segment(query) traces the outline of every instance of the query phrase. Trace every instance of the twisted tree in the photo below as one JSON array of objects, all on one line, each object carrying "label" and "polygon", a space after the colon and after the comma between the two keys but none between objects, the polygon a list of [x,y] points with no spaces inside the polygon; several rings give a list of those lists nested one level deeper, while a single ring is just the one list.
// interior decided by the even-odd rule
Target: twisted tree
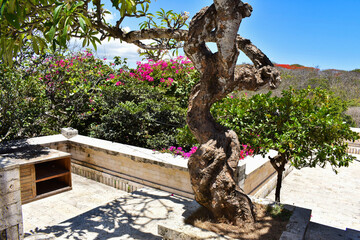
[{"label": "twisted tree", "polygon": [[[200,82],[194,86],[190,96],[187,120],[190,129],[201,145],[198,151],[191,156],[188,165],[190,173],[192,186],[194,191],[196,200],[212,212],[215,218],[225,218],[236,224],[254,221],[252,204],[249,198],[237,185],[234,179],[234,174],[239,160],[240,146],[238,138],[235,132],[222,126],[215,121],[210,113],[211,105],[236,89],[242,89],[255,90],[259,87],[268,84],[273,88],[280,81],[279,74],[273,67],[268,58],[248,40],[244,39],[237,34],[242,19],[250,16],[252,10],[251,6],[240,1],[228,1],[214,0],[214,4],[201,10],[191,21],[187,40],[184,47],[185,52],[200,73]],[[246,65],[236,69],[236,63],[240,48],[253,61],[254,65]],[[207,41],[216,42],[218,51],[213,54],[206,46]]]},{"label": "twisted tree", "polygon": [[[226,218],[231,222],[237,224],[254,221],[253,208],[251,201],[235,182],[234,175],[240,156],[240,146],[238,138],[235,132],[224,127],[215,121],[210,113],[211,105],[231,92],[238,89],[256,90],[260,87],[267,85],[273,88],[280,82],[280,75],[266,56],[248,40],[237,34],[242,19],[251,15],[252,9],[250,5],[238,0],[215,0],[212,5],[204,8],[192,18],[188,30],[182,29],[186,14],[177,14],[173,18],[163,17],[168,27],[156,28],[144,28],[138,31],[124,32],[120,25],[126,17],[137,17],[146,16],[149,0],[111,0],[115,8],[119,11],[121,16],[114,27],[106,22],[104,16],[106,12],[100,0],[92,0],[93,10],[89,11],[90,1],[65,1],[61,4],[57,1],[31,0],[18,0],[17,6],[10,8],[8,2],[2,4],[0,48],[4,60],[9,61],[15,56],[17,51],[29,41],[36,47],[41,42],[38,52],[47,47],[42,42],[50,42],[54,48],[57,45],[63,46],[70,37],[83,37],[85,45],[91,42],[95,45],[98,40],[93,33],[97,31],[101,34],[101,39],[108,37],[116,38],[126,42],[135,44],[141,48],[150,50],[159,49],[167,49],[183,46],[177,42],[183,42],[185,52],[200,73],[200,80],[194,87],[190,95],[187,122],[192,132],[201,145],[196,153],[191,156],[188,164],[193,190],[197,201],[211,211],[216,218]],[[241,49],[252,61],[254,65],[244,65],[236,68],[236,62]],[[43,13],[33,14],[36,4],[54,14]],[[216,42],[218,51],[214,53],[206,46],[206,42]],[[147,45],[141,41],[147,39],[162,39],[156,44]],[[175,40],[176,44],[167,41],[163,39],[170,39]],[[6,42],[18,47],[10,48]],[[33,37],[23,37],[25,32]],[[23,12],[18,16],[15,9]]]}]

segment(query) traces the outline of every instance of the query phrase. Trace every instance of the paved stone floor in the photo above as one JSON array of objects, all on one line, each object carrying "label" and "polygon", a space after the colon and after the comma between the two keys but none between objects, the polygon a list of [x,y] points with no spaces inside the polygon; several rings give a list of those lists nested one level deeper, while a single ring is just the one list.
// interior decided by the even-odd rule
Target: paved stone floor
[{"label": "paved stone floor", "polygon": [[[23,205],[24,230],[28,238],[43,233],[52,235],[57,239],[147,239],[161,239],[157,233],[157,225],[162,222],[166,222],[179,215],[186,216],[189,210],[196,208],[197,204],[191,200],[168,193],[151,189],[142,189],[131,194],[73,174],[73,190]],[[360,162],[356,161],[348,168],[342,168],[337,175],[330,169],[315,168],[315,169],[306,168],[299,170],[293,170],[284,180],[281,195],[282,202],[312,209],[312,221],[307,232],[306,240],[339,240],[343,239],[360,240]],[[352,238],[348,238],[349,234],[345,234],[345,228],[352,228]],[[273,198],[275,192],[271,192],[268,198]]]},{"label": "paved stone floor", "polygon": [[103,205],[117,198],[127,194],[126,192],[96,182],[74,174],[72,174],[73,189],[47,198],[42,199],[26,204],[22,205],[24,224],[24,232],[28,232],[36,228],[41,228],[45,226],[49,226],[54,225],[74,217],[101,205]]},{"label": "paved stone floor", "polygon": [[[319,167],[315,168],[304,168],[300,170],[294,169],[283,181],[281,192],[281,202],[289,204],[293,204],[302,207],[312,209],[312,216],[309,231],[309,235],[312,231],[313,238],[307,238],[310,239],[347,239],[340,236],[336,237],[336,233],[341,233],[341,231],[334,231],[337,229],[345,230],[347,228],[354,229],[358,239],[360,239],[360,155],[356,155],[359,161],[354,161],[348,168],[339,168],[336,175],[330,167],[323,169]],[[275,192],[274,190],[266,197],[274,200]],[[329,236],[324,233],[328,232]],[[328,237],[332,235],[333,238]]]},{"label": "paved stone floor", "polygon": [[24,230],[26,239],[41,239],[41,234],[51,235],[56,239],[74,239],[79,240],[104,239],[130,239],[159,240],[162,238],[157,234],[158,223],[165,222],[177,216],[185,216],[189,210],[195,209],[198,205],[193,200],[177,196],[166,192],[145,188],[130,194],[126,192],[119,190],[73,174],[73,190],[23,205]]}]

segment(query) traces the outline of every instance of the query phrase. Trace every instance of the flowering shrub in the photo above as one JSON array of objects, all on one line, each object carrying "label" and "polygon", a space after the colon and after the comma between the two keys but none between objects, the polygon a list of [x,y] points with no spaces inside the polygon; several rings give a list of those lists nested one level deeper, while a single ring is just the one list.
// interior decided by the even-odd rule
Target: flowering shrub
[{"label": "flowering shrub", "polygon": [[[192,154],[196,152],[198,148],[197,146],[193,146],[190,151],[186,152],[182,147],[179,147],[171,146],[166,149],[167,148],[163,148],[160,152],[166,153],[165,152],[174,154],[175,155],[179,155],[185,158],[190,158]],[[240,152],[240,160],[244,159],[245,157],[250,156],[254,154],[254,150],[248,145],[244,145],[244,144],[240,147],[242,147],[242,150]]]},{"label": "flowering shrub", "polygon": [[87,130],[89,123],[96,120],[96,114],[97,106],[101,93],[102,84],[115,73],[114,69],[107,65],[101,60],[94,57],[90,51],[85,51],[72,54],[62,55],[55,55],[47,57],[37,69],[36,75],[45,88],[45,96],[48,103],[47,110],[47,125],[52,127],[53,131],[57,132],[62,127],[72,127],[76,128],[83,134],[87,134]]},{"label": "flowering shrub", "polygon": [[137,81],[150,86],[162,88],[166,90],[166,94],[177,98],[180,103],[182,107],[187,108],[187,98],[190,92],[193,85],[198,81],[199,77],[199,73],[198,73],[189,59],[183,56],[178,56],[177,58],[168,60],[160,60],[158,61],[148,60],[148,62],[137,62],[137,68],[129,71],[122,71],[121,74],[123,79],[127,79],[127,81]]},{"label": "flowering shrub", "polygon": [[90,136],[137,146],[154,149],[160,149],[167,146],[176,144],[176,138],[177,128],[185,125],[185,117],[186,109],[181,106],[176,98],[166,95],[164,89],[150,86],[144,84],[133,82],[128,82],[123,85],[115,86],[107,86],[102,89],[102,97],[98,107],[100,114],[100,120],[93,123],[90,127]]},{"label": "flowering shrub", "polygon": [[241,160],[248,156],[250,156],[254,154],[254,150],[250,148],[252,147],[249,145],[247,145],[243,144],[242,146],[242,150],[240,152],[240,158]]},{"label": "flowering shrub", "polygon": [[187,105],[187,97],[193,85],[197,80],[197,73],[188,59],[180,56],[175,59],[154,61],[150,60],[145,63],[138,63],[137,69],[128,69],[124,68],[120,69],[114,73],[108,74],[104,83],[101,87],[102,97],[100,103],[96,106],[101,114],[99,123],[92,123],[91,128],[90,135],[96,137],[138,146],[150,148],[161,149],[162,147],[176,144],[177,128],[185,126],[185,116]]},{"label": "flowering shrub", "polygon": [[179,147],[171,146],[166,149],[164,148],[160,151],[164,153],[165,152],[171,153],[175,155],[179,155],[185,158],[190,158],[191,155],[196,152],[198,148],[197,146],[193,146],[189,152],[184,151],[182,147]]}]

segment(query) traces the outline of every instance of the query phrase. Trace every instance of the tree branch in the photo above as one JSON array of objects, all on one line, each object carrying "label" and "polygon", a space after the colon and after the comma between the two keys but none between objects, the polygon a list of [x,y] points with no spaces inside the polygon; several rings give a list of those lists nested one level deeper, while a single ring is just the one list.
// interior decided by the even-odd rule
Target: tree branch
[{"label": "tree branch", "polygon": [[161,44],[155,45],[145,44],[140,41],[133,41],[135,42],[131,42],[140,48],[147,50],[160,50],[158,49],[165,50],[170,50],[176,48],[181,48],[182,46],[183,45],[175,46],[171,46],[167,44]]},{"label": "tree branch", "polygon": [[252,43],[249,39],[246,39],[238,35],[236,39],[237,45],[240,50],[245,53],[254,64],[256,68],[260,68],[264,66],[273,66],[272,62],[269,59],[263,52],[254,45]]},{"label": "tree branch", "polygon": [[187,39],[184,46],[184,50],[195,66],[200,72],[206,68],[210,57],[212,56],[212,52],[207,47],[205,43],[209,35],[215,27],[215,21],[214,17],[216,13],[214,3],[211,6],[201,9],[192,19],[190,23],[189,31]]}]

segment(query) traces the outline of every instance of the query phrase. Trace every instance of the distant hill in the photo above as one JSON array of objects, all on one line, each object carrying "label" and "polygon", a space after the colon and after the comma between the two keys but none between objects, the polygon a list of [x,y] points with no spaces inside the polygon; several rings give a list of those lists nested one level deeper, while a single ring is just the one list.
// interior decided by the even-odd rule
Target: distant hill
[{"label": "distant hill", "polygon": [[[291,85],[296,89],[308,88],[306,87],[310,86],[313,88],[320,87],[332,91],[335,95],[348,102],[350,107],[347,112],[355,121],[357,126],[360,127],[360,69],[356,69],[351,71],[347,71],[334,69],[320,70],[316,68],[308,67],[297,64],[274,64],[281,73],[282,81],[278,89],[272,90],[274,95],[280,96],[283,89],[288,89]],[[252,95],[258,93],[268,92],[270,89],[263,89],[255,93],[247,92],[247,94]]]}]

